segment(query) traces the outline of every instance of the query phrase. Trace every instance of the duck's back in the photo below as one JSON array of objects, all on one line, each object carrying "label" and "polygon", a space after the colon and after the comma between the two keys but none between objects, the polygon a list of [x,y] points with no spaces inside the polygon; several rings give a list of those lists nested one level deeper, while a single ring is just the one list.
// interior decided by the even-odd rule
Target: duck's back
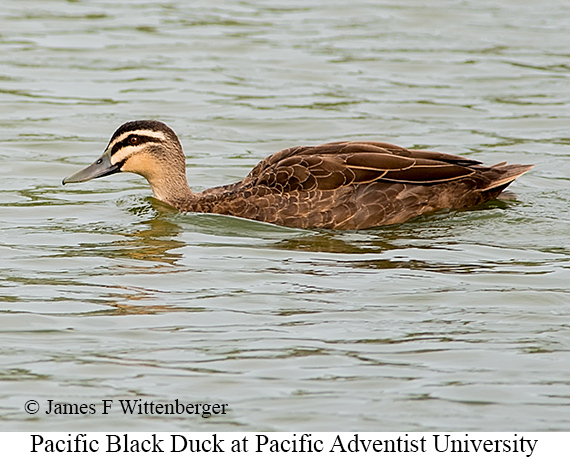
[{"label": "duck's back", "polygon": [[458,156],[429,151],[405,149],[391,144],[375,142],[341,142],[312,146],[289,148],[272,155],[260,162],[243,181],[227,186],[210,189],[201,193],[187,210],[232,215],[291,227],[310,228],[357,229],[404,222],[412,217],[444,208],[457,209],[476,205],[494,198],[515,179],[533,167],[528,165],[507,165],[483,166],[479,162]]}]

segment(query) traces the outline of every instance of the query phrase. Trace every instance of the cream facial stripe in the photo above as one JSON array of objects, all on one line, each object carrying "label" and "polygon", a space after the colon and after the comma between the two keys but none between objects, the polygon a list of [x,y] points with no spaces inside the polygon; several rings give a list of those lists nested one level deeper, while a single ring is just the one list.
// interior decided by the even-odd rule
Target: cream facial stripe
[{"label": "cream facial stripe", "polygon": [[141,148],[142,143],[135,145],[130,145],[128,142],[128,138],[132,136],[137,136],[146,140],[147,143],[150,138],[159,142],[166,141],[166,136],[163,132],[145,129],[137,129],[124,132],[112,140],[109,144],[107,148],[111,156],[111,163],[114,165],[118,163],[123,162],[132,154]]}]

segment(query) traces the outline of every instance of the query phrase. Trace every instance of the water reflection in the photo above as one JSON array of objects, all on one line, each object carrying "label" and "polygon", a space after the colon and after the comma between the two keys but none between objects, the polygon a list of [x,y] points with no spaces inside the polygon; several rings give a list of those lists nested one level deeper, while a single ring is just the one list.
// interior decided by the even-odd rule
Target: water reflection
[{"label": "water reflection", "polygon": [[148,220],[141,224],[142,228],[125,234],[123,239],[111,242],[109,247],[112,247],[115,256],[129,258],[135,260],[142,260],[150,262],[157,262],[173,265],[182,258],[182,254],[173,251],[184,246],[184,242],[177,240],[178,236],[182,230],[180,226],[166,219],[158,217]]},{"label": "water reflection", "polygon": [[119,206],[140,220],[128,228],[122,227],[119,231],[116,227],[99,224],[98,226],[77,224],[73,229],[73,233],[81,236],[82,233],[105,232],[112,234],[114,239],[110,241],[93,243],[81,242],[76,246],[66,246],[64,256],[95,257],[107,257],[111,252],[113,258],[119,259],[123,258],[127,259],[147,261],[154,266],[160,268],[156,263],[174,265],[183,255],[173,251],[186,245],[177,239],[183,229],[180,225],[169,218],[173,213],[167,206],[146,199],[141,201],[128,198],[117,202]]},{"label": "water reflection", "polygon": [[357,254],[362,253],[368,253],[376,251],[382,252],[388,250],[393,249],[397,246],[378,239],[373,240],[369,239],[360,244],[357,240],[352,239],[348,239],[344,236],[336,233],[323,233],[311,234],[313,233],[303,236],[298,236],[291,239],[286,239],[272,244],[273,249],[277,249],[297,251]]},{"label": "water reflection", "polygon": [[[187,307],[164,305],[151,305],[147,304],[139,305],[134,305],[131,301],[144,300],[149,298],[145,295],[146,290],[141,290],[139,294],[134,290],[129,291],[129,293],[119,294],[115,293],[116,285],[112,292],[108,294],[105,303],[107,309],[92,311],[81,313],[73,313],[74,316],[110,316],[133,315],[149,315],[171,313],[181,313],[204,312],[208,310],[203,307]],[[129,301],[126,305],[124,301]]]}]

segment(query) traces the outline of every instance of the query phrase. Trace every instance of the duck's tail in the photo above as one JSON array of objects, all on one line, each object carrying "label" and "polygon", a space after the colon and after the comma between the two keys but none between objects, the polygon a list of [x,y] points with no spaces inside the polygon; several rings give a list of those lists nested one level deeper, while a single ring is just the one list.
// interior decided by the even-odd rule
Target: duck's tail
[{"label": "duck's tail", "polygon": [[498,194],[512,183],[516,179],[534,167],[534,165],[524,165],[520,164],[506,165],[506,161],[489,167],[493,171],[497,174],[486,187],[479,189],[482,192],[490,192]]}]

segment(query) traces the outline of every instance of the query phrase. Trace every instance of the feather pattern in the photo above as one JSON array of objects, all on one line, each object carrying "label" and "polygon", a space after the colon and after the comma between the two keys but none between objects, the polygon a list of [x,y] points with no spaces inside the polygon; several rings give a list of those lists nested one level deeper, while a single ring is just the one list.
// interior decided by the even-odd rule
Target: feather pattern
[{"label": "feather pattern", "polygon": [[501,165],[497,167],[487,167],[474,160],[437,152],[404,149],[387,143],[365,142],[342,142],[310,147],[299,147],[283,150],[261,161],[244,180],[239,183],[209,190],[197,195],[198,199],[189,203],[185,210],[222,213],[293,227],[310,228],[357,229],[404,222],[415,216],[445,208],[463,208],[476,205],[496,197],[508,184],[533,166],[523,165]]}]

